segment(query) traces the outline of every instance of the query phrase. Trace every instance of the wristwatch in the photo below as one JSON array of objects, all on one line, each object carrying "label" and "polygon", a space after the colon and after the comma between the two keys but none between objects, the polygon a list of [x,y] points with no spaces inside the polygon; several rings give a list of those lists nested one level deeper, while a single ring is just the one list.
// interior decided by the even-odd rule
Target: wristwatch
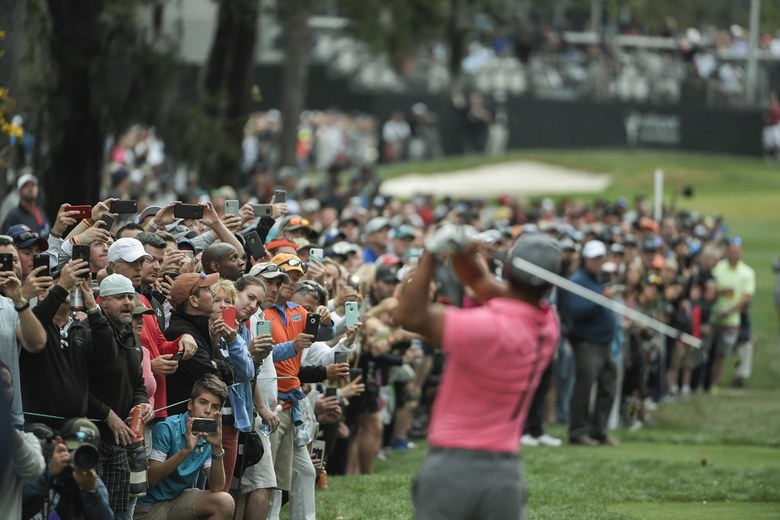
[{"label": "wristwatch", "polygon": [[212,454],[211,458],[215,460],[220,460],[224,458],[226,453],[224,449],[224,447],[219,454],[216,454],[212,452]]}]

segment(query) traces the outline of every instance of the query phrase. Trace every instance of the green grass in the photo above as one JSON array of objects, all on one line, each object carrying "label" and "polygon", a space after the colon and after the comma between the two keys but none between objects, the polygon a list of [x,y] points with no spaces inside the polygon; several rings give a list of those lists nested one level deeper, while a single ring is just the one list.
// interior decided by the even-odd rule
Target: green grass
[{"label": "green grass", "polygon": [[[537,160],[613,176],[611,186],[603,193],[580,198],[627,196],[630,201],[636,192],[652,196],[652,172],[658,167],[665,171],[667,201],[672,193],[688,183],[695,188],[694,198],[678,200],[678,208],[723,216],[733,233],[743,236],[745,261],[757,271],[757,292],[752,310],[758,345],[754,360],[754,376],[745,390],[722,388],[718,395],[695,395],[685,401],[664,405],[654,414],[658,426],[634,431],[617,431],[620,447],[594,449],[565,446],[559,449],[527,448],[523,450],[532,519],[724,519],[759,519],[780,518],[780,349],[777,344],[778,324],[772,298],[774,275],[769,266],[780,253],[780,167],[754,159],[683,153],[605,151],[559,151],[533,150],[509,155],[500,160]],[[425,452],[425,445],[404,454],[393,453],[386,462],[377,462],[375,475],[360,477],[330,477],[328,490],[318,491],[318,519],[410,519],[409,488],[411,479]],[[444,172],[499,161],[475,157],[460,157],[422,164],[402,164],[382,168],[379,173],[386,179],[408,172]],[[553,435],[566,437],[562,426],[548,428]],[[729,366],[722,381],[729,382],[733,368]]]}]

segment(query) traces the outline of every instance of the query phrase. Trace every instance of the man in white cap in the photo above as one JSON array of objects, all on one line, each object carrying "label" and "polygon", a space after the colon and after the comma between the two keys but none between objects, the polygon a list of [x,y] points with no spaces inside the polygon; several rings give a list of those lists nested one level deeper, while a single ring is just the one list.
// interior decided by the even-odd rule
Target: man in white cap
[{"label": "man in white cap", "polygon": [[105,483],[109,493],[109,501],[116,518],[132,518],[135,501],[129,497],[129,471],[126,446],[132,443],[135,435],[125,422],[134,407],[138,406],[142,421],[149,422],[153,417],[153,410],[149,403],[142,373],[142,350],[131,326],[136,294],[134,287],[127,277],[115,273],[106,277],[100,284],[100,306],[112,327],[117,348],[117,357],[113,362],[92,373],[90,380],[90,416],[102,419],[98,426],[101,434],[99,472]]},{"label": "man in white cap", "polygon": [[[140,339],[144,346],[149,349],[152,360],[152,368],[157,384],[157,391],[155,395],[155,401],[159,408],[163,408],[157,414],[158,419],[166,417],[167,376],[178,370],[179,362],[174,359],[178,352],[183,352],[182,362],[188,360],[196,353],[198,346],[192,334],[184,334],[168,340],[160,328],[158,322],[153,316],[143,318],[144,326]],[[131,282],[135,292],[139,291],[142,281],[142,272],[145,262],[154,260],[152,255],[148,253],[141,241],[128,237],[119,239],[108,249],[109,271],[123,276]],[[147,308],[151,308],[151,304],[144,296],[139,294],[139,298]]]},{"label": "man in white cap", "polygon": [[[572,293],[564,293],[561,304],[567,306],[570,319],[569,339],[575,356],[575,386],[572,393],[570,408],[569,441],[573,444],[589,446],[616,445],[617,441],[607,436],[607,422],[615,396],[617,372],[612,356],[611,345],[615,334],[616,320],[613,311]],[[613,287],[602,288],[602,266],[607,252],[604,242],[592,240],[584,245],[581,252],[583,263],[571,277],[571,281],[611,299],[615,291]],[[596,384],[596,401],[591,409],[591,391]]]},{"label": "man in white cap", "polygon": [[3,233],[12,226],[19,224],[24,224],[44,238],[48,235],[50,228],[49,220],[45,212],[38,204],[38,199],[39,191],[37,178],[33,175],[28,173],[21,176],[17,182],[17,189],[19,197],[19,204],[13,209],[6,216],[0,229]]}]

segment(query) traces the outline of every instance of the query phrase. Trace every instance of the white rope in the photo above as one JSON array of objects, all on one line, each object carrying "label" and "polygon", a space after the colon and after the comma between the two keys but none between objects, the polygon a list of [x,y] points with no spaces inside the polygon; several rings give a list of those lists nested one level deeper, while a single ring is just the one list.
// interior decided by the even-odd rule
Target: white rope
[{"label": "white rope", "polygon": [[555,285],[560,288],[577,295],[601,306],[609,309],[640,324],[645,325],[662,334],[679,340],[695,348],[700,349],[702,345],[702,340],[659,321],[642,313],[575,283],[565,278],[520,258],[514,257],[511,262],[515,267]]}]

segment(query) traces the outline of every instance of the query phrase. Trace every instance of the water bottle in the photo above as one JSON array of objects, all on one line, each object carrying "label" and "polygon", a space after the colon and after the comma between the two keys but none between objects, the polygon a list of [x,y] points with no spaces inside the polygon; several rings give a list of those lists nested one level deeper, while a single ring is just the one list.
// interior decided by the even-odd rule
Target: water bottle
[{"label": "water bottle", "polygon": [[[263,435],[267,437],[273,433],[270,427],[264,419],[260,424],[259,432]],[[278,403],[274,409],[274,413],[277,413],[281,411],[283,407],[282,403]]]},{"label": "water bottle", "polygon": [[70,289],[70,306],[73,311],[84,311],[85,308],[84,303],[84,299],[79,287],[76,286]]}]

